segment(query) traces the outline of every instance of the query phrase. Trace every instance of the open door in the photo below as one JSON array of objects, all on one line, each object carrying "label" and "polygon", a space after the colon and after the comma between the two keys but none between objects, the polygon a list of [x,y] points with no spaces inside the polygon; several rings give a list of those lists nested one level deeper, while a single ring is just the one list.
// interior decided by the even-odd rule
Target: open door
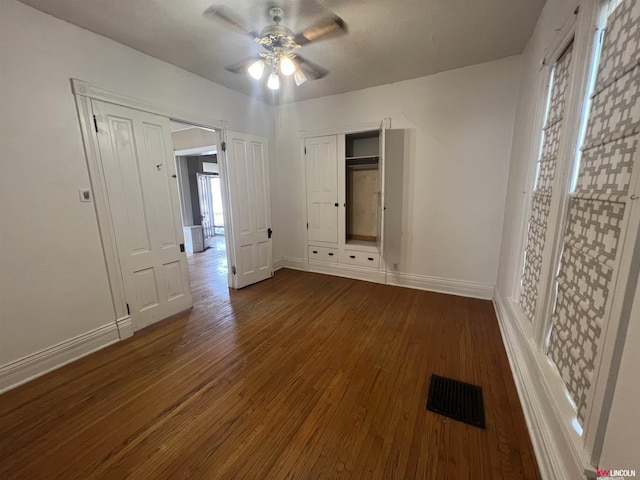
[{"label": "open door", "polygon": [[388,271],[398,271],[402,258],[403,198],[404,166],[410,152],[408,143],[410,139],[410,131],[402,129],[388,129],[385,133],[384,201],[384,261]]},{"label": "open door", "polygon": [[103,170],[127,304],[135,331],[191,307],[192,301],[184,247],[174,159],[168,118],[100,101],[91,101],[96,126],[101,164]]},{"label": "open door", "polygon": [[270,184],[267,139],[230,131],[226,131],[226,167],[229,187],[231,227],[231,241],[228,247],[231,251],[231,271],[233,276],[232,287],[241,288],[266,279],[273,276],[272,244],[271,235]]},{"label": "open door", "polygon": [[384,198],[385,178],[385,164],[386,142],[386,131],[390,126],[390,118],[385,118],[381,123],[379,131],[379,157],[378,170],[379,168],[378,212],[377,245],[381,258],[383,258],[384,248],[384,218],[385,202]]},{"label": "open door", "polygon": [[198,196],[199,200],[201,225],[202,225],[204,242],[204,248],[206,249],[211,247],[213,242],[214,232],[214,222],[213,201],[210,175],[199,173],[197,173]]}]

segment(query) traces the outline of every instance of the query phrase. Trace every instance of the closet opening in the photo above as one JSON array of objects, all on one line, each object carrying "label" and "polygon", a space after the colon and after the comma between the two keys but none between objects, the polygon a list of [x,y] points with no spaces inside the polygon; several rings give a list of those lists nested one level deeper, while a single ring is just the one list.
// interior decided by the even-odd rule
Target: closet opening
[{"label": "closet opening", "polygon": [[379,206],[381,189],[380,166],[380,144],[379,131],[362,132],[345,135],[345,228],[346,237],[344,242],[349,245],[376,245],[379,233]]}]

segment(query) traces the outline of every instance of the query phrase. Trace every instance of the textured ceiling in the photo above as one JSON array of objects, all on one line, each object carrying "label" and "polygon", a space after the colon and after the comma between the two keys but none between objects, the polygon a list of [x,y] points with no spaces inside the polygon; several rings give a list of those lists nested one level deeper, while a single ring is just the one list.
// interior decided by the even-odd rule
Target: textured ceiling
[{"label": "textured ceiling", "polygon": [[[342,0],[324,0],[320,3],[313,0],[193,0],[189,1],[163,0],[20,0],[28,5],[192,72],[227,87],[271,103],[284,103],[335,94],[418,77],[521,53],[530,37],[545,0]],[[331,11],[343,18],[348,24],[350,34],[307,45],[300,50],[301,55],[329,70],[330,74],[324,78],[295,87],[292,78],[286,79],[277,95],[247,76],[226,72],[225,66],[261,51],[261,47],[250,38],[228,28],[223,24],[203,17],[202,12],[212,4],[226,6],[244,20],[249,29],[259,31],[271,22],[267,12],[271,5],[283,6],[286,11],[282,24],[298,32]]]}]

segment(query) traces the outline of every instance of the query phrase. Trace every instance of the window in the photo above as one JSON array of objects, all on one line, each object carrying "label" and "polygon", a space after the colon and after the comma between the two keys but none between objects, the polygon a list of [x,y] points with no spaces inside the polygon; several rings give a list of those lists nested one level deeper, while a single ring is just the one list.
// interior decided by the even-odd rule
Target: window
[{"label": "window", "polygon": [[519,304],[526,316],[532,321],[536,311],[543,255],[547,234],[547,227],[552,197],[552,186],[555,176],[560,140],[563,130],[566,107],[570,82],[571,62],[573,54],[573,41],[572,39],[557,59],[550,72],[549,89],[545,111],[545,117],[540,152],[536,167],[536,175],[531,208],[528,224],[524,263],[521,281]]},{"label": "window", "polygon": [[612,294],[619,267],[623,225],[627,217],[627,202],[634,160],[640,137],[640,2],[633,0],[615,0],[608,5],[610,13],[603,38],[600,55],[575,177],[569,197],[567,218],[558,273],[556,279],[556,295],[548,341],[548,356],[556,366],[576,407],[578,422],[584,425],[603,335],[609,318]]}]

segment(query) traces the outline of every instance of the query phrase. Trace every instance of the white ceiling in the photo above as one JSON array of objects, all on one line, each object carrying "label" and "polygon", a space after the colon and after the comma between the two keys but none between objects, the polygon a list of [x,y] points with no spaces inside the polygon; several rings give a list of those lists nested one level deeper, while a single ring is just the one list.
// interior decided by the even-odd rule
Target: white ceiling
[{"label": "white ceiling", "polygon": [[[545,0],[324,0],[320,3],[309,0],[20,0],[26,4],[243,93],[276,104],[320,97],[413,78],[502,58],[522,52],[532,32]],[[300,50],[301,55],[329,70],[329,75],[322,79],[308,82],[297,88],[289,77],[275,96],[264,86],[244,75],[228,73],[224,67],[260,51],[261,47],[250,38],[227,28],[224,24],[204,18],[201,13],[212,4],[225,5],[243,19],[250,29],[259,31],[271,22],[267,12],[271,5],[283,6],[286,10],[282,23],[297,33],[332,10],[347,22],[350,34],[307,45]]]}]

